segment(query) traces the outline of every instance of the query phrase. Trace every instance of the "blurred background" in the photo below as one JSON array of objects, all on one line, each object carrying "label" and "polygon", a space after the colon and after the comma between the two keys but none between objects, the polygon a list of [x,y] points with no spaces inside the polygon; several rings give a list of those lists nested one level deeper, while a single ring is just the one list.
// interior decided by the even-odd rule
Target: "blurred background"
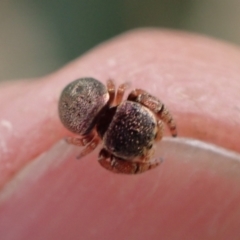
[{"label": "blurred background", "polygon": [[196,32],[229,41],[233,43],[240,44],[240,0],[150,0],[146,1],[142,0],[60,0],[43,0],[39,1],[35,0],[2,0],[0,4],[0,80],[7,80],[25,78],[32,78],[44,75],[53,71],[82,54],[96,45],[106,40],[123,32],[134,28],[151,26],[160,27],[164,27]]}]

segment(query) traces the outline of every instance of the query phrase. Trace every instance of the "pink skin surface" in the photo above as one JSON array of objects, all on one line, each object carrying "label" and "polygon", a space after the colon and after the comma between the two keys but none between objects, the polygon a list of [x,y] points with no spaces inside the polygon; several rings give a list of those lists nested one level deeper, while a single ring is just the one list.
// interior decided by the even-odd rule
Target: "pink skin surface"
[{"label": "pink skin surface", "polygon": [[[239,137],[240,107],[239,99],[240,93],[240,52],[238,48],[212,39],[180,32],[153,30],[133,31],[103,44],[94,49],[87,54],[54,73],[31,82],[25,80],[0,85],[0,237],[5,240],[16,239],[20,240],[31,239],[149,239],[240,239],[240,156],[236,153],[240,151]],[[78,78],[90,76],[104,82],[111,77],[117,85],[123,82],[130,82],[131,88],[142,88],[160,98],[169,108],[177,122],[180,140],[166,140],[156,146],[156,154],[163,157],[164,161],[161,166],[144,174],[127,176],[114,174],[102,168],[97,161],[98,150],[77,162],[76,157],[80,149],[66,144],[62,139],[73,134],[67,131],[59,121],[57,109],[58,99],[62,89],[70,82]],[[203,141],[207,143],[182,139],[181,136]]]}]

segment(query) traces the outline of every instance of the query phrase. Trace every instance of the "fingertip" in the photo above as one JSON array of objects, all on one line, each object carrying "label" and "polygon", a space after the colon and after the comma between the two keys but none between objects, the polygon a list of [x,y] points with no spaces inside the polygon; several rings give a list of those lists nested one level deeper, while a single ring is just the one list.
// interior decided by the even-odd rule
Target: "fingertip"
[{"label": "fingertip", "polygon": [[[239,229],[235,226],[239,221],[239,156],[225,149],[240,151],[238,141],[239,131],[236,127],[240,116],[233,106],[237,107],[236,101],[239,95],[239,50],[226,44],[202,37],[176,32],[152,30],[132,32],[104,44],[55,73],[45,77],[40,81],[32,83],[6,106],[1,109],[1,116],[13,125],[12,135],[6,132],[6,122],[1,122],[1,133],[9,152],[0,151],[3,155],[2,162],[10,160],[12,165],[10,170],[6,166],[2,171],[1,211],[0,225],[2,237],[14,234],[20,239],[26,236],[51,236],[53,240],[64,236],[69,239],[69,233],[76,238],[81,234],[82,239],[89,239],[93,236],[108,239],[123,239],[127,236],[132,239],[146,239],[150,236],[154,238],[173,239],[205,239],[213,236],[217,239],[239,235]],[[61,90],[70,82],[82,76],[92,76],[102,81],[112,77],[119,84],[127,80],[132,82],[132,88],[142,87],[165,102],[177,120],[180,137],[162,142],[158,147],[157,155],[163,157],[164,161],[159,167],[138,176],[127,176],[112,174],[96,164],[97,153],[75,162],[79,150],[61,142],[53,146],[60,139],[71,134],[61,125],[57,112],[57,104]],[[183,136],[195,138],[221,145],[224,149],[191,139],[182,139]],[[18,226],[11,232],[6,228],[11,225]],[[229,116],[235,116],[234,121],[229,121]],[[214,227],[214,234],[209,234]],[[114,223],[116,227],[108,228]]]}]

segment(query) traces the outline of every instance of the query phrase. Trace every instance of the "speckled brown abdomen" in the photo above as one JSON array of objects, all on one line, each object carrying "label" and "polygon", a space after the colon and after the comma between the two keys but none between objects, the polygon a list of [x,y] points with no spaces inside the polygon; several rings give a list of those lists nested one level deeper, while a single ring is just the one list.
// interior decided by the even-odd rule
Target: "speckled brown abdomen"
[{"label": "speckled brown abdomen", "polygon": [[83,135],[89,133],[95,125],[95,121],[98,114],[106,105],[109,99],[109,95],[106,86],[100,82],[92,78],[82,78],[68,84],[64,89],[61,95],[59,103],[59,115],[62,122],[70,131]]},{"label": "speckled brown abdomen", "polygon": [[130,160],[138,156],[142,156],[145,149],[150,149],[154,141],[157,131],[157,123],[156,118],[152,112],[138,103],[130,101],[125,101],[119,105],[110,125],[109,126],[105,134],[103,139],[105,147],[112,153],[116,156],[128,160]]}]

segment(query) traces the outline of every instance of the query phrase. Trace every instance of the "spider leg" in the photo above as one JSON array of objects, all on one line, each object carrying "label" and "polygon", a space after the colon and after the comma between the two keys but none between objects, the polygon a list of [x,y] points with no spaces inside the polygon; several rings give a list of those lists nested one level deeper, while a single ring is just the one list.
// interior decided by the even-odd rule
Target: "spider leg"
[{"label": "spider leg", "polygon": [[164,126],[162,121],[160,120],[158,120],[157,127],[158,125],[158,130],[157,131],[155,140],[156,142],[161,140],[163,136],[163,132]]},{"label": "spider leg", "polygon": [[95,135],[93,134],[95,133],[90,133],[90,134],[83,136],[67,137],[65,139],[67,143],[78,146],[85,146],[90,142],[91,142]]},{"label": "spider leg", "polygon": [[141,173],[154,168],[158,166],[162,161],[161,159],[156,159],[149,161],[136,162],[130,161],[125,160],[117,157],[108,152],[106,149],[102,149],[99,154],[99,156],[98,160],[101,166],[108,170],[113,172],[115,173],[132,174],[136,174]]},{"label": "spider leg", "polygon": [[69,137],[65,138],[66,142],[70,144],[72,144],[78,146],[85,146],[77,157],[77,159],[79,159],[83,157],[93,151],[97,146],[100,141],[99,137],[93,132],[85,136],[75,137]]},{"label": "spider leg", "polygon": [[115,104],[118,105],[121,103],[126,89],[127,89],[129,85],[128,83],[124,83],[122,84],[121,84],[118,88],[116,96]]},{"label": "spider leg", "polygon": [[176,123],[175,122],[171,114],[167,108],[160,100],[141,89],[134,89],[129,95],[127,99],[131,101],[134,101],[140,103],[146,107],[154,112],[160,120],[164,121],[168,126],[170,130],[173,137],[176,137],[177,135]]},{"label": "spider leg", "polygon": [[107,89],[110,97],[109,100],[109,102],[108,102],[110,106],[114,104],[113,103],[115,98],[115,86],[114,82],[110,79],[109,81],[108,79],[106,86],[107,84]]},{"label": "spider leg", "polygon": [[77,157],[77,159],[79,159],[87,155],[93,151],[94,150],[95,150],[98,145],[100,141],[100,139],[96,134],[94,137],[85,147],[80,153]]}]

